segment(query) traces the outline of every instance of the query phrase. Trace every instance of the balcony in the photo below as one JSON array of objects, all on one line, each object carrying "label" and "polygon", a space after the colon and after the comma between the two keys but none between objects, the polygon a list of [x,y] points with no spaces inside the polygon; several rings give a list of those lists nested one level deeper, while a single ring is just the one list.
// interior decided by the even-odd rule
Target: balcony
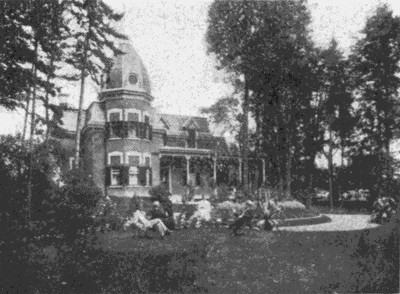
[{"label": "balcony", "polygon": [[152,126],[147,123],[143,122],[135,121],[115,121],[111,122],[107,122],[106,128],[107,132],[107,139],[114,138],[132,138],[141,139],[152,140]]}]

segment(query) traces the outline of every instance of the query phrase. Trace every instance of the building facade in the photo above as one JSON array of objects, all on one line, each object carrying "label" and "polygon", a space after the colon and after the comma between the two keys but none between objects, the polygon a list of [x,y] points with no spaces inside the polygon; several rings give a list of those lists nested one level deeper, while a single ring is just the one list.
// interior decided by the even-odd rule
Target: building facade
[{"label": "building facade", "polygon": [[[80,127],[81,135],[81,161],[84,168],[105,195],[118,197],[149,196],[149,189],[163,181],[167,183],[172,194],[186,194],[188,187],[198,187],[201,193],[210,193],[217,183],[234,181],[241,177],[240,159],[232,163],[232,169],[228,168],[226,163],[233,158],[224,138],[212,135],[206,118],[193,116],[161,114],[152,105],[151,85],[147,71],[140,57],[129,42],[121,44],[121,49],[124,53],[116,56],[113,66],[97,101],[92,103],[84,112],[83,123]],[[78,110],[71,109],[64,112],[63,123],[54,133],[68,151],[70,159],[68,165],[73,166],[74,142]]]}]

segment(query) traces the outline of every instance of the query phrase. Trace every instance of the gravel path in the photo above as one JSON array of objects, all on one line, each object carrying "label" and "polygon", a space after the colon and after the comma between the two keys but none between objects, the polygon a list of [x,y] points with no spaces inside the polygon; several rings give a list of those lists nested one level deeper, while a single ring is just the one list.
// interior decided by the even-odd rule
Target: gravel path
[{"label": "gravel path", "polygon": [[370,215],[352,214],[326,214],[332,221],[328,223],[319,224],[313,225],[291,226],[285,227],[280,227],[279,230],[292,231],[341,231],[360,230],[368,228],[373,228],[379,226],[378,224],[370,223]]}]

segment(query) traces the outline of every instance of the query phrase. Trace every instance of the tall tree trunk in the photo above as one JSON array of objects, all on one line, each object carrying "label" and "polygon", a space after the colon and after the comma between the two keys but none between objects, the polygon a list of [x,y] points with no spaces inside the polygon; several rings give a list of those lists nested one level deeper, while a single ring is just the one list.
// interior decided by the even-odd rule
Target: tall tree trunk
[{"label": "tall tree trunk", "polygon": [[[45,107],[45,111],[46,127],[47,125],[45,136],[45,140],[48,141],[51,131],[50,121],[49,112],[49,91],[46,90],[45,101],[44,100]],[[53,69],[54,58],[52,56],[50,63],[50,67]],[[49,83],[51,79],[51,74],[48,74],[47,77],[47,83]]]},{"label": "tall tree trunk", "polygon": [[329,178],[329,192],[330,204],[330,208],[333,209],[333,176],[334,178],[333,171],[333,148],[332,135],[332,131],[333,130],[329,129],[329,141],[328,160]]},{"label": "tall tree trunk", "polygon": [[24,119],[23,130],[21,139],[21,143],[23,143],[25,141],[27,129],[29,113],[29,109],[31,105],[31,93],[27,93],[26,101],[26,105]]},{"label": "tall tree trunk", "polygon": [[292,175],[291,171],[292,167],[292,157],[291,138],[290,134],[287,133],[286,136],[286,143],[288,147],[286,158],[286,183],[285,196],[286,198],[290,198],[292,193],[291,190]]},{"label": "tall tree trunk", "polygon": [[[27,94],[26,101],[26,105],[24,119],[23,130],[21,140],[21,145],[25,141],[27,129],[29,114],[29,108],[31,104],[31,98],[32,90],[30,86],[29,91]],[[31,72],[34,73],[35,67],[36,66],[32,65]]]},{"label": "tall tree trunk", "polygon": [[74,168],[79,168],[80,164],[80,147],[81,149],[80,142],[81,138],[80,127],[82,123],[82,117],[83,105],[85,89],[86,69],[88,45],[89,39],[87,34],[85,41],[85,45],[84,54],[82,62],[82,67],[80,81],[81,81],[80,90],[79,104],[76,130],[75,145],[75,157]]},{"label": "tall tree trunk", "polygon": [[[30,130],[29,147],[29,168],[27,190],[28,194],[27,199],[27,220],[29,221],[31,220],[32,198],[32,188],[33,166],[33,141],[35,129],[36,123],[35,125],[36,115],[35,116],[36,108],[36,96],[37,84],[36,86],[37,80],[37,68],[35,65],[34,72],[34,82],[32,94],[32,99],[31,122]],[[35,42],[35,59],[34,64],[36,64],[38,55],[38,44],[39,43]]]},{"label": "tall tree trunk", "polygon": [[243,112],[243,188],[245,195],[246,198],[250,197],[249,196],[249,191],[248,178],[249,174],[248,165],[248,144],[249,140],[248,135],[248,125],[249,103],[249,92],[248,83],[246,75],[245,74],[244,83],[245,83],[244,88],[244,97],[242,106]]}]

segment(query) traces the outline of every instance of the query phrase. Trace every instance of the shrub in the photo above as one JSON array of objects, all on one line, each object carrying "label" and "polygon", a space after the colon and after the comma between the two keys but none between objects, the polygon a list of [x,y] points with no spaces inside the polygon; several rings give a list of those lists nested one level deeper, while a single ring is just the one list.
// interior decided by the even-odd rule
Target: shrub
[{"label": "shrub", "polygon": [[95,221],[93,217],[95,215],[96,205],[102,196],[101,191],[96,187],[91,179],[87,177],[86,173],[81,170],[73,170],[64,177],[64,185],[48,192],[50,200],[48,204],[52,212],[49,216],[49,221],[51,221],[54,228],[58,233],[63,235],[67,243],[70,243],[94,231],[95,226]]},{"label": "shrub", "polygon": [[152,201],[158,201],[162,202],[166,200],[164,199],[168,199],[168,197],[170,194],[165,184],[164,183],[160,183],[159,185],[152,187],[149,191],[150,196]]},{"label": "shrub", "polygon": [[396,209],[397,204],[393,198],[389,197],[381,197],[383,198],[378,198],[373,204],[373,212],[371,216],[372,221],[379,223],[385,223],[389,221],[394,214]]}]

